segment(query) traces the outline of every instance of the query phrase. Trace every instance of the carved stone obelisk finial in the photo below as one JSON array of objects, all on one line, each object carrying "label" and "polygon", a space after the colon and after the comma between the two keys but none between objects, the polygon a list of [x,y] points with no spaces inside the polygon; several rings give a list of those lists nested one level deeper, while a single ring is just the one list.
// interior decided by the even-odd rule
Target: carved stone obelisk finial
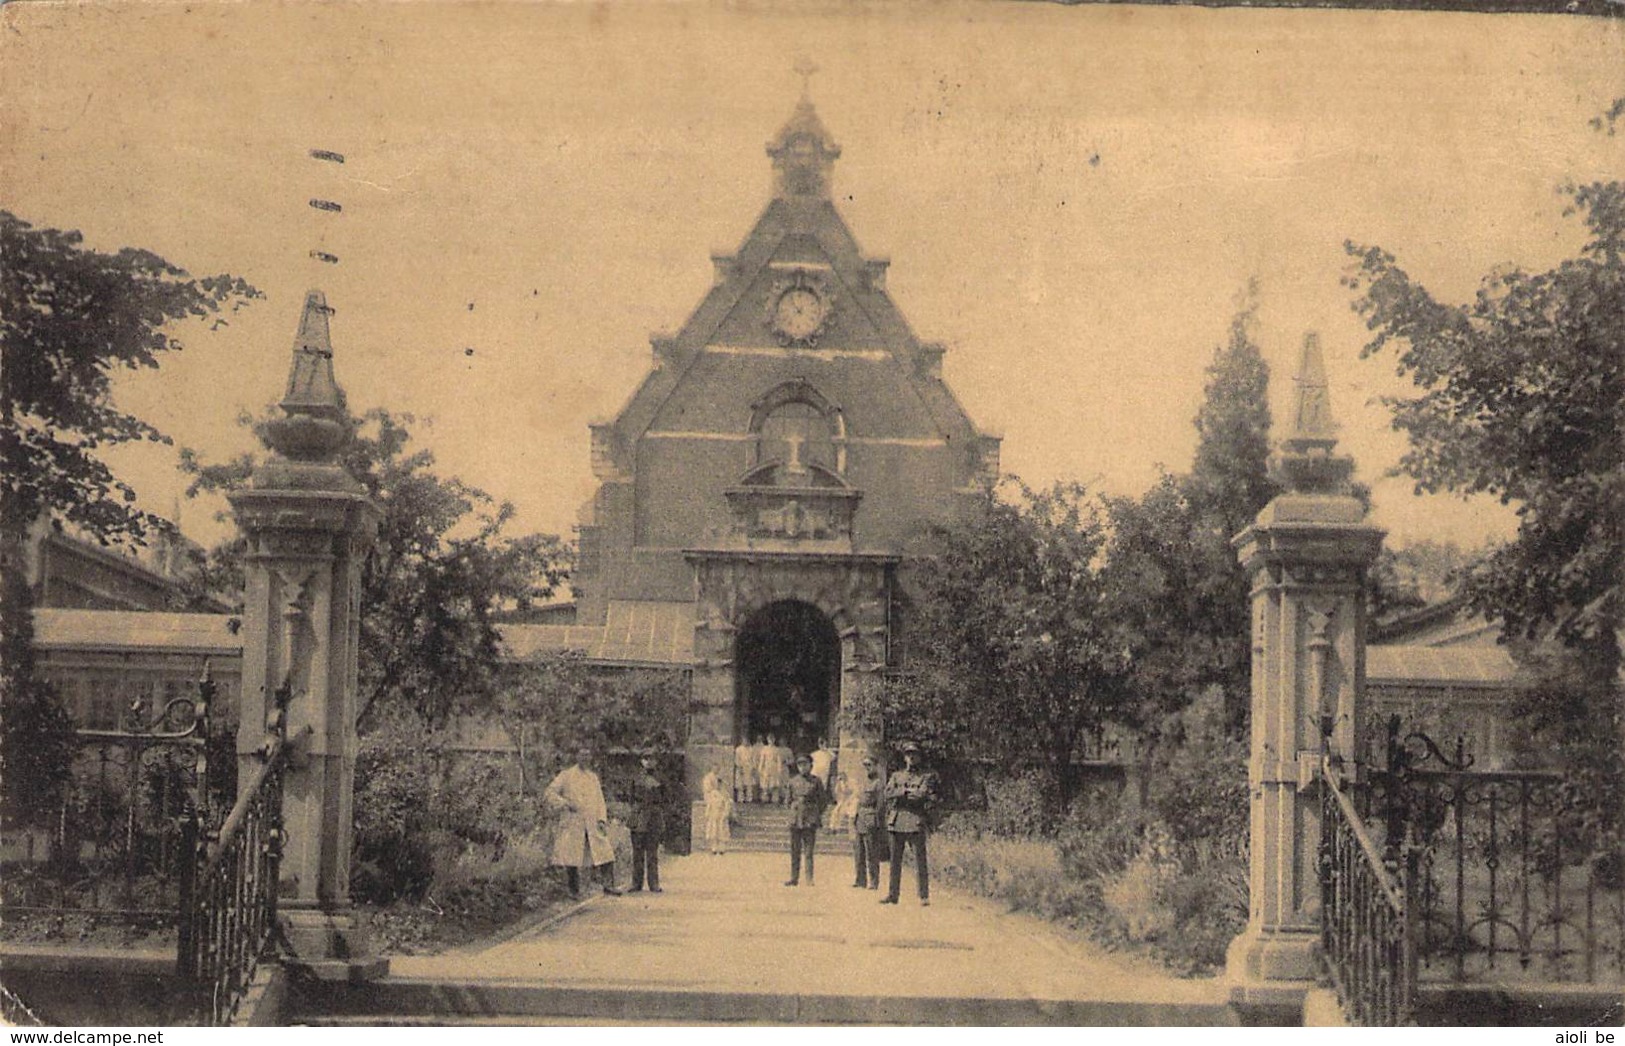
[{"label": "carved stone obelisk finial", "polygon": [[375,536],[379,512],[359,482],[340,464],[340,454],[352,435],[342,393],[335,380],[326,301],[318,290],[305,299],[280,417],[267,423],[265,437],[272,453],[252,475],[249,487],[230,496],[238,524],[247,541],[242,682],[238,742],[240,780],[248,780],[266,736],[266,722],[278,713],[275,694],[286,687],[288,736],[300,739],[283,778],[283,825],[286,837],[280,869],[279,915],[296,963],[317,977],[353,980],[383,973],[388,963],[374,956],[349,900],[353,781],[357,749],[356,722],[357,659],[362,565]]},{"label": "carved stone obelisk finial", "polygon": [[1366,522],[1364,504],[1350,493],[1353,459],[1336,453],[1336,430],[1318,337],[1309,333],[1304,340],[1289,431],[1271,464],[1283,490],[1233,542],[1252,579],[1252,657],[1249,918],[1246,930],[1231,944],[1226,962],[1234,1003],[1245,1008],[1295,1012],[1315,980],[1319,934],[1319,891],[1316,866],[1320,828],[1315,782],[1323,756],[1351,771],[1361,755],[1358,732],[1362,718],[1365,629],[1363,589],[1367,570],[1378,553],[1385,532]]}]

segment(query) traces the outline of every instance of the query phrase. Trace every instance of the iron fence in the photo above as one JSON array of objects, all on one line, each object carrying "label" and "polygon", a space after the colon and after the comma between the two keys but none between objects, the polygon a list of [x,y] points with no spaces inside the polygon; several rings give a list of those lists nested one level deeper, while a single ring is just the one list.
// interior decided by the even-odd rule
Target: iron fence
[{"label": "iron fence", "polygon": [[177,971],[193,992],[195,1014],[201,1024],[224,1025],[232,1020],[276,931],[278,880],[284,839],[282,817],[283,776],[290,746],[313,732],[308,725],[290,742],[285,729],[287,686],[277,695],[277,709],[258,767],[245,783],[217,833],[208,832],[206,820],[195,811],[185,822],[185,844],[191,857],[180,880]]},{"label": "iron fence", "polygon": [[[67,788],[45,834],[25,833],[28,852],[8,870],[1,909],[9,917],[62,919],[76,915],[156,928],[173,925],[180,877],[187,864],[182,822],[197,814],[207,817],[212,804],[233,785],[210,771],[209,748],[221,740],[211,734],[211,707],[217,690],[206,667],[195,696],[180,695],[153,709],[144,699],[131,703],[117,729],[77,729],[73,733],[74,754]],[[37,841],[45,852],[33,853]]]},{"label": "iron fence", "polygon": [[1320,875],[1322,894],[1321,939],[1324,962],[1345,1013],[1354,1023],[1367,1026],[1394,1026],[1414,1023],[1417,974],[1412,886],[1415,880],[1416,852],[1397,846],[1381,850],[1329,765],[1321,766],[1321,810]]},{"label": "iron fence", "polygon": [[1413,839],[1418,852],[1415,891],[1418,960],[1422,977],[1429,980],[1625,984],[1625,847],[1621,846],[1620,811],[1572,777],[1551,771],[1477,772],[1460,742],[1450,756],[1422,733],[1399,736],[1397,720],[1390,724],[1386,768],[1372,776],[1371,802],[1384,813],[1387,837]]}]

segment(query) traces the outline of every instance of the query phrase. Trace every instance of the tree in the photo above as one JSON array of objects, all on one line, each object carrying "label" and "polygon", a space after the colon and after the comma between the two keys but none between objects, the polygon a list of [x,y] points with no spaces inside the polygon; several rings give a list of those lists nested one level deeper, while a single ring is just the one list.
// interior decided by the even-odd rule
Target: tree
[{"label": "tree", "polygon": [[71,775],[72,723],[53,689],[35,674],[34,637],[27,581],[21,570],[7,569],[0,576],[0,584],[4,589],[4,619],[0,621],[0,825],[47,825],[60,808]]},{"label": "tree", "polygon": [[1475,608],[1501,621],[1509,636],[1548,632],[1572,644],[1616,645],[1614,633],[1622,611],[1620,587],[1625,574],[1625,225],[1625,183],[1613,182],[1569,189],[1592,235],[1580,255],[1543,274],[1511,269],[1487,277],[1472,304],[1441,304],[1380,248],[1348,245],[1356,264],[1348,283],[1359,293],[1354,305],[1374,334],[1362,353],[1368,357],[1393,349],[1399,374],[1410,377],[1420,391],[1413,397],[1389,397],[1394,427],[1407,435],[1411,444],[1398,468],[1414,479],[1417,491],[1491,495],[1517,507],[1519,533],[1469,570],[1464,587]]},{"label": "tree", "polygon": [[1368,588],[1367,611],[1372,621],[1437,604],[1456,597],[1472,558],[1453,542],[1424,540],[1400,549],[1382,548],[1372,569]]},{"label": "tree", "polygon": [[1249,525],[1279,490],[1269,474],[1271,416],[1268,403],[1269,368],[1254,338],[1259,287],[1254,279],[1244,289],[1231,322],[1227,342],[1216,349],[1204,385],[1204,401],[1194,422],[1199,438],[1191,472],[1184,485],[1193,512],[1206,527],[1214,528],[1225,543]]},{"label": "tree", "polygon": [[1036,763],[1060,811],[1075,792],[1071,764],[1089,734],[1122,714],[1133,651],[1125,646],[1107,607],[1108,593],[1101,567],[1106,531],[1099,511],[1084,487],[1063,483],[1040,493],[1017,483],[1008,502],[990,493],[967,523],[934,531],[934,556],[922,562],[914,579],[910,674],[883,688],[880,697],[887,734],[914,738],[939,757],[990,759],[1011,770]]},{"label": "tree", "polygon": [[1208,687],[1222,688],[1231,731],[1239,733],[1246,721],[1249,702],[1250,647],[1249,581],[1232,548],[1231,540],[1248,526],[1278,491],[1268,472],[1271,418],[1267,398],[1269,371],[1253,335],[1258,293],[1256,282],[1249,282],[1230,324],[1228,340],[1216,348],[1207,372],[1204,400],[1195,420],[1198,444],[1190,474],[1165,476],[1140,499],[1121,498],[1109,501],[1112,538],[1108,551],[1116,613],[1121,627],[1132,630],[1144,655],[1136,659],[1133,687],[1138,699],[1134,722],[1141,732],[1143,759],[1154,758],[1165,723]]},{"label": "tree", "polygon": [[[491,699],[500,667],[496,614],[546,600],[568,575],[569,551],[556,535],[510,535],[514,508],[457,479],[435,475],[432,451],[411,448],[413,417],[378,409],[351,420],[354,436],[341,453],[342,463],[383,509],[377,543],[364,568],[359,656],[361,722],[386,704],[407,708],[431,725],[441,725],[454,712]],[[191,450],[182,452],[183,467],[195,477],[189,492],[233,490],[245,484],[257,463],[258,454],[245,454],[227,463],[209,464]],[[216,550],[210,566],[222,576],[240,576],[241,539]],[[270,413],[259,419],[244,417],[243,422],[260,432]]]},{"label": "tree", "polygon": [[562,760],[582,744],[628,751],[679,750],[687,737],[688,689],[683,674],[675,670],[594,668],[580,654],[562,652],[507,669],[493,706],[497,718],[517,754],[522,773],[562,765]]},{"label": "tree", "polygon": [[118,409],[111,398],[112,378],[117,372],[158,367],[162,355],[184,348],[173,325],[236,308],[260,294],[242,279],[225,275],[197,279],[151,252],[127,248],[112,255],[84,248],[80,233],[40,228],[0,210],[0,500],[0,555],[5,581],[0,590],[0,775],[4,785],[6,818],[12,823],[40,820],[56,809],[68,778],[71,723],[50,688],[37,679],[33,654],[32,599],[25,560],[28,529],[43,517],[55,525],[69,524],[105,544],[138,543],[152,527],[169,525],[135,506],[135,491],[113,474],[98,453],[105,447],[135,441],[170,442],[157,428]]},{"label": "tree", "polygon": [[1232,618],[1226,607],[1210,607],[1212,593],[1233,568],[1228,545],[1217,542],[1218,528],[1203,525],[1189,501],[1185,477],[1166,475],[1141,498],[1117,498],[1107,501],[1111,530],[1108,558],[1112,615],[1118,627],[1134,637],[1132,645],[1139,651],[1131,670],[1134,701],[1124,717],[1139,736],[1140,759],[1148,764],[1158,752],[1164,725],[1207,686],[1227,681],[1227,669],[1234,663],[1233,636],[1214,626]]},{"label": "tree", "polygon": [[[1398,370],[1420,390],[1414,397],[1390,397],[1394,427],[1408,435],[1410,446],[1398,469],[1414,478],[1417,491],[1491,495],[1517,507],[1518,535],[1468,567],[1463,585],[1471,606],[1502,624],[1504,635],[1531,668],[1536,685],[1525,691],[1521,719],[1542,745],[1561,756],[1579,796],[1597,800],[1597,829],[1618,834],[1624,769],[1620,755],[1625,726],[1625,688],[1621,652],[1625,631],[1621,586],[1625,579],[1625,181],[1566,188],[1590,235],[1578,255],[1541,274],[1509,268],[1486,277],[1471,304],[1442,303],[1400,268],[1394,256],[1380,248],[1348,244],[1355,267],[1346,282],[1358,293],[1354,305],[1373,333],[1364,356],[1392,352]],[[1530,649],[1529,639],[1553,641]],[[1608,114],[1610,132],[1619,107]]]},{"label": "tree", "polygon": [[153,253],[127,248],[111,255],[84,248],[78,232],[37,228],[7,212],[0,213],[0,351],[3,355],[0,383],[0,523],[9,537],[19,537],[42,513],[74,525],[105,542],[136,540],[164,522],[134,506],[135,491],[115,476],[97,453],[103,447],[134,441],[171,442],[151,425],[117,409],[111,398],[111,378],[116,371],[156,368],[163,353],[181,351],[184,343],[169,328],[177,321],[204,318],[262,295],[240,278],[224,275],[196,279]]}]

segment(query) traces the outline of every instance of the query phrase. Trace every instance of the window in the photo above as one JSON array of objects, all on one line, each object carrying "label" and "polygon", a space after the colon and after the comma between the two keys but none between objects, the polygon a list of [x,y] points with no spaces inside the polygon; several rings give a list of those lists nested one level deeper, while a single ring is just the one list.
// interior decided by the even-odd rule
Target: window
[{"label": "window", "polygon": [[795,379],[774,387],[752,405],[749,431],[757,436],[754,468],[774,464],[781,466],[779,484],[800,485],[807,482],[809,472],[815,468],[836,476],[843,474],[846,468],[845,452],[846,428],[841,410],[804,379]]},{"label": "window", "polygon": [[786,473],[793,475],[805,473],[808,465],[815,465],[836,472],[835,430],[830,421],[812,404],[804,402],[789,402],[775,409],[763,422],[758,435],[757,463],[777,462],[784,465]]}]

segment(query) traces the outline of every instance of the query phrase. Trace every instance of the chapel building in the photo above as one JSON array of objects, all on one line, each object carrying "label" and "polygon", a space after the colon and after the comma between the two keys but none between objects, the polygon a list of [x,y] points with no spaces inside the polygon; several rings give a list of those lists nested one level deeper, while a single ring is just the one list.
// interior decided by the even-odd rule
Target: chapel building
[{"label": "chapel building", "polygon": [[905,624],[907,562],[932,524],[950,522],[997,481],[1000,440],[976,428],[942,379],[943,345],[919,340],[886,290],[887,259],[865,256],[831,200],[832,168],[841,151],[805,97],[767,148],[773,171],[773,197],[735,254],[713,257],[714,285],[675,334],[653,337],[653,367],[616,418],[592,426],[592,465],[599,487],[580,519],[575,624],[514,626],[504,629],[510,657],[545,648],[576,647],[602,665],[687,667],[692,687],[687,759],[691,783],[710,766],[728,766],[735,743],[768,735],[806,752],[824,739],[840,748],[839,708],[900,660]]}]

